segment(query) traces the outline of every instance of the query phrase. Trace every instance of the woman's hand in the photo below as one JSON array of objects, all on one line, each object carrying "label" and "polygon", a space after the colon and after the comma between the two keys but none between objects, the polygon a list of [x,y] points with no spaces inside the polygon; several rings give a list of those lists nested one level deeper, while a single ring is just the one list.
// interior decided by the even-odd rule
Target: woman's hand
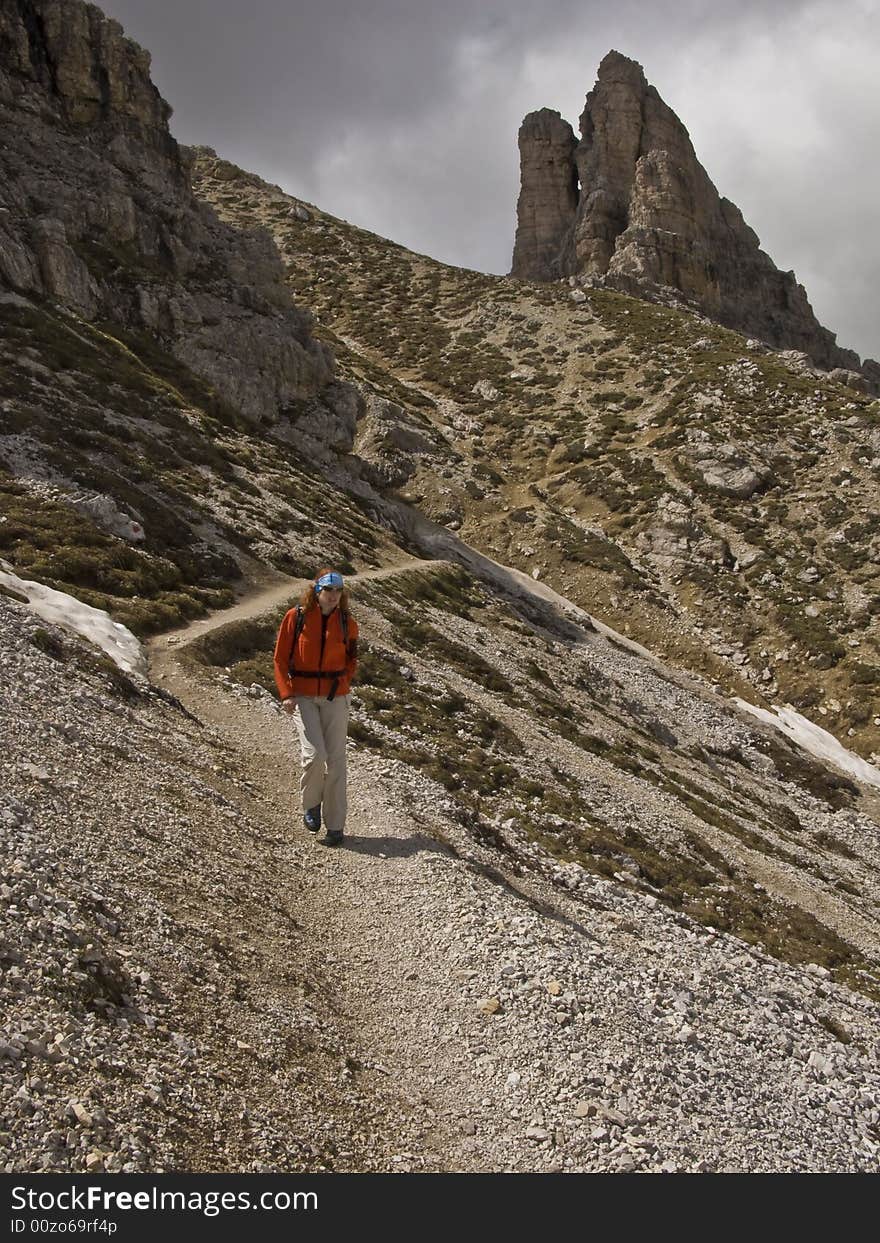
[{"label": "woman's hand", "polygon": [[294,698],[290,698],[283,701],[281,705],[284,712],[289,715],[293,713],[296,706]]}]

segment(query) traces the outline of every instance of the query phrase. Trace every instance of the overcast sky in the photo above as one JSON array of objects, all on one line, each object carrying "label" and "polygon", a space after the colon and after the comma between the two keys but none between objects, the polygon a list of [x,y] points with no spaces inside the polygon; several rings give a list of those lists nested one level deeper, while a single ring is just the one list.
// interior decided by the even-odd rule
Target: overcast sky
[{"label": "overcast sky", "polygon": [[153,79],[173,108],[172,131],[180,142],[212,146],[222,155],[337,216],[449,263],[502,274],[510,269],[519,178],[517,132],[524,114],[540,107],[556,108],[575,128],[601,58],[611,47],[641,62],[649,80],[688,128],[699,158],[720,192],[738,205],[778,268],[795,270],[821,322],[837,334],[840,344],[880,359],[880,246],[877,231],[880,130],[880,0],[485,0],[100,0],[101,6],[153,55]]}]

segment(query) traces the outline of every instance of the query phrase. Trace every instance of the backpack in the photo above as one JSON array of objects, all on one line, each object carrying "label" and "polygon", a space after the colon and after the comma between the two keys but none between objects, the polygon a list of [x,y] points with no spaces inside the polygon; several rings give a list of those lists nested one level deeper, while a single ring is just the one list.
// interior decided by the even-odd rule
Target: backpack
[{"label": "backpack", "polygon": [[[293,640],[294,648],[302,632],[305,622],[305,612],[299,603],[296,607],[297,616],[295,624]],[[340,619],[344,644],[348,650],[348,624],[349,616],[348,612],[340,609]]]},{"label": "backpack", "polygon": [[[289,671],[293,673],[293,664],[296,645],[304,627],[306,615],[302,606],[298,604],[296,608],[296,618],[290,656]],[[344,645],[348,654],[349,645],[348,631],[349,613],[340,609],[340,620]]]}]

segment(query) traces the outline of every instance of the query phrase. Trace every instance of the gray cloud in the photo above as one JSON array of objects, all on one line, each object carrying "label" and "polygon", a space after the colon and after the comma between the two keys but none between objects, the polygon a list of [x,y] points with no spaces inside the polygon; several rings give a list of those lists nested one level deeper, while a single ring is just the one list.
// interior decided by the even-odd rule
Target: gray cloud
[{"label": "gray cloud", "polygon": [[176,112],[171,127],[180,141],[206,145],[334,214],[449,263],[501,273],[510,267],[518,186],[517,129],[526,112],[545,106],[557,109],[576,126],[600,59],[612,46],[641,62],[651,82],[689,128],[697,153],[721,193],[737,203],[778,266],[795,269],[821,321],[862,354],[880,355],[880,254],[873,238],[880,175],[874,155],[880,123],[880,95],[875,85],[880,25],[879,0],[754,0],[732,6],[725,0],[542,0],[488,0],[322,0],[103,0],[102,7],[153,54],[153,78]]}]

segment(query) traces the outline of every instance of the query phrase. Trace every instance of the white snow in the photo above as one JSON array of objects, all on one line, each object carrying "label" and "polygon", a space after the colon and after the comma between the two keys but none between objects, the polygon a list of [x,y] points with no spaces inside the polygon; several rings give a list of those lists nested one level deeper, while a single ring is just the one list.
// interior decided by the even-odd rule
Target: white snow
[{"label": "white snow", "polygon": [[22,580],[5,567],[0,572],[0,583],[28,599],[30,609],[48,622],[61,626],[87,639],[109,655],[121,669],[130,674],[147,676],[147,662],[139,640],[123,624],[113,621],[105,611],[93,608],[71,596],[30,580]]},{"label": "white snow", "polygon": [[738,707],[779,729],[805,750],[819,759],[830,762],[840,769],[867,784],[880,787],[880,769],[848,750],[830,733],[801,715],[789,706],[775,708],[775,713],[755,706],[737,697],[735,701]]}]

